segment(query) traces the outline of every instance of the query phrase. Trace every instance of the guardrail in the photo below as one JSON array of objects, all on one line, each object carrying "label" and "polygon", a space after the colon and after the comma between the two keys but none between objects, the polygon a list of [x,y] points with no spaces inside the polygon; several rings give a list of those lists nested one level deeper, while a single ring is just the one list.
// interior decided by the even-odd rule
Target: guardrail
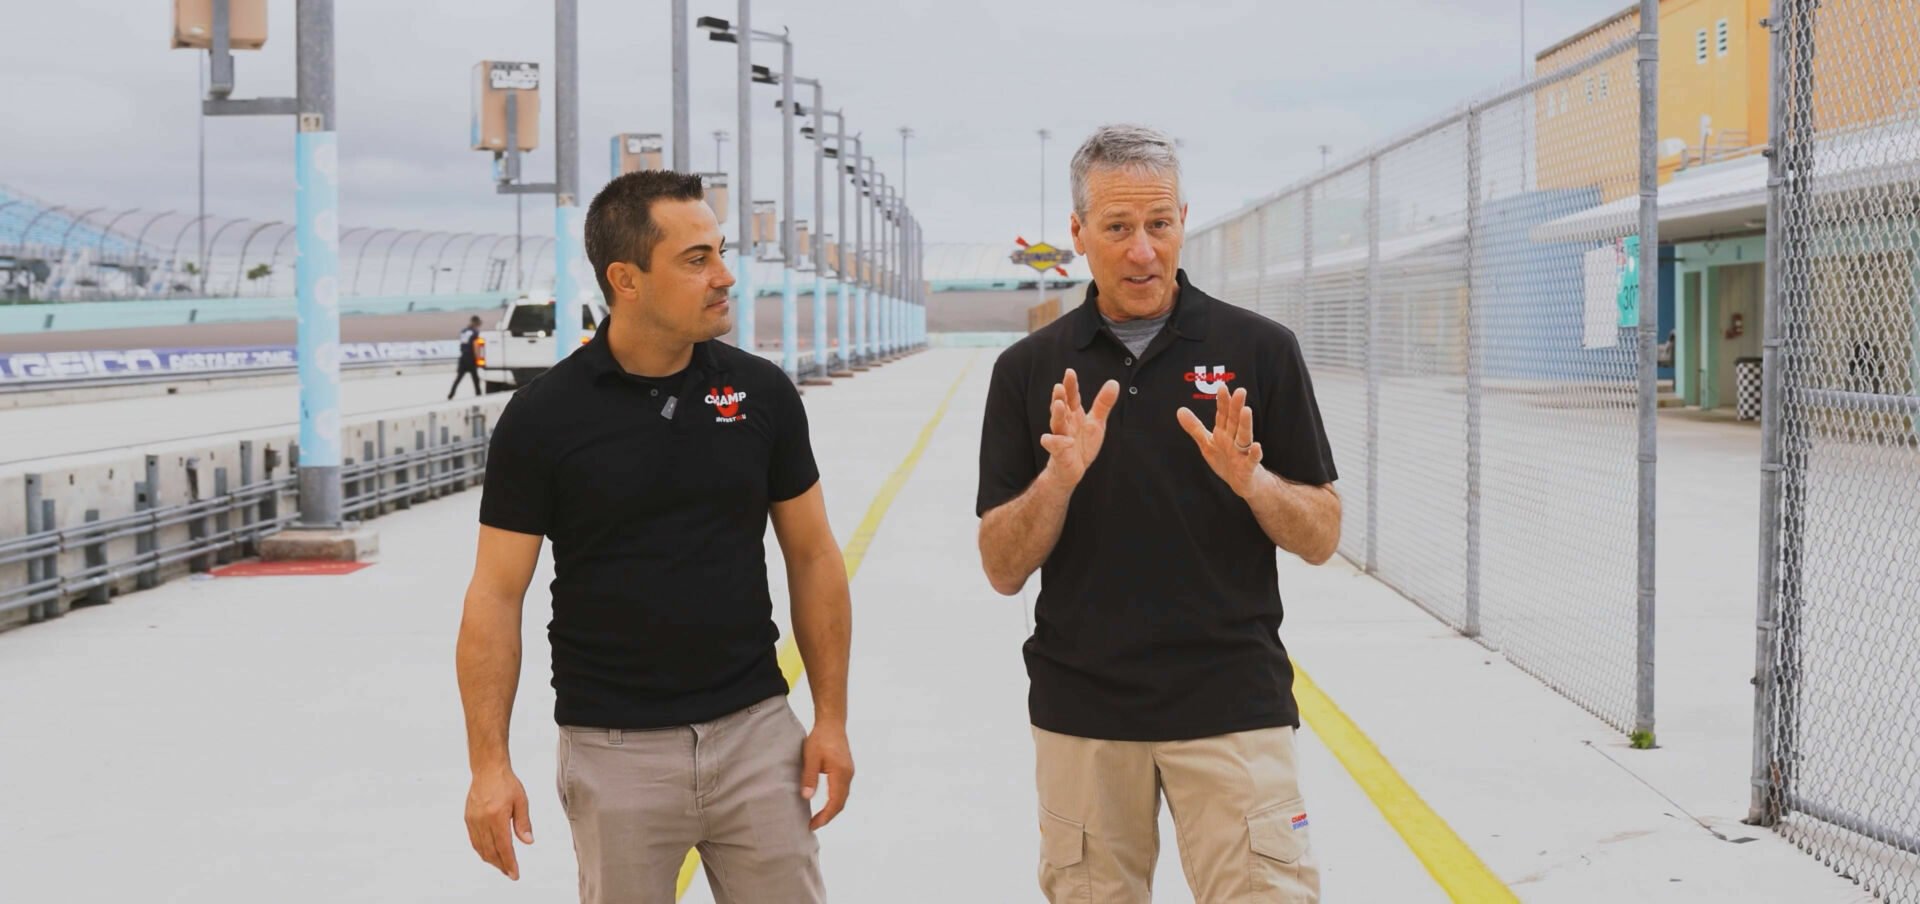
[{"label": "guardrail", "polygon": [[[297,374],[297,365],[226,368],[212,370],[100,374],[71,378],[52,378],[27,381],[0,381],[0,395],[20,393],[109,386],[130,386],[187,381],[244,379]],[[395,360],[344,362],[339,366],[343,372],[423,365],[448,365],[458,361],[456,357]]]},{"label": "guardrail", "polygon": [[[81,525],[60,528],[56,500],[42,498],[44,487],[38,475],[26,476],[27,534],[0,541],[0,569],[26,567],[25,582],[0,591],[0,615],[26,609],[29,624],[57,618],[78,605],[109,603],[115,590],[130,581],[136,590],[159,585],[166,567],[189,562],[189,573],[198,573],[256,553],[260,540],[296,521],[298,445],[289,445],[287,473],[274,477],[271,454],[264,477],[256,481],[251,474],[253,442],[242,442],[240,486],[230,487],[226,467],[213,468],[212,494],[184,503],[157,507],[159,456],[147,455],[145,479],[134,484],[133,513],[102,520],[99,509],[87,509]],[[485,418],[473,418],[470,437],[453,438],[445,425],[437,438],[416,430],[414,449],[387,450],[385,423],[379,425],[379,439],[365,442],[362,459],[343,462],[344,513],[362,521],[473,486],[484,476],[488,431]],[[189,491],[198,496],[199,472],[195,459],[188,459]],[[115,540],[133,539],[133,553],[114,558]],[[163,544],[164,532],[185,525],[188,538]],[[78,556],[84,567],[63,571],[62,562]]]},{"label": "guardrail", "polygon": [[[296,348],[291,345],[263,345],[178,348],[152,348],[0,353],[0,391],[15,389],[44,389],[109,382],[136,382],[142,378],[191,379],[217,375],[289,373],[297,368]],[[336,359],[342,368],[376,365],[454,361],[461,353],[458,341],[435,341],[350,342],[336,345]]]}]

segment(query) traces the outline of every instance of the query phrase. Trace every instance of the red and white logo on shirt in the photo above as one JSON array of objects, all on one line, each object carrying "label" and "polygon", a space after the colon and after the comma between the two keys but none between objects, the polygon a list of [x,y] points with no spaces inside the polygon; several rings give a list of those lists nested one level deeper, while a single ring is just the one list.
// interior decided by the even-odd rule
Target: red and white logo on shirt
[{"label": "red and white logo on shirt", "polygon": [[712,387],[703,401],[713,406],[717,413],[716,423],[730,423],[745,419],[745,414],[740,412],[740,405],[748,395],[745,391],[736,391],[733,386]]},{"label": "red and white logo on shirt", "polygon": [[1196,391],[1194,397],[1201,399],[1214,398],[1219,389],[1226,388],[1229,382],[1237,377],[1223,365],[1214,365],[1210,367],[1203,365],[1195,365],[1191,371],[1182,375],[1185,381],[1193,384]]}]

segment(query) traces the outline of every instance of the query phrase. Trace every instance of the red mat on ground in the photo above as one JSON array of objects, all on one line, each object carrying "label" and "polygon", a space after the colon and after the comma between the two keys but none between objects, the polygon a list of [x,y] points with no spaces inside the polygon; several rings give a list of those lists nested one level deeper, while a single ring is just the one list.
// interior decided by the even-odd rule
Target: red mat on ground
[{"label": "red mat on ground", "polygon": [[290,560],[273,562],[261,561],[248,561],[213,569],[210,573],[216,577],[306,576],[324,576],[349,574],[370,566],[370,562],[351,562],[328,560]]}]

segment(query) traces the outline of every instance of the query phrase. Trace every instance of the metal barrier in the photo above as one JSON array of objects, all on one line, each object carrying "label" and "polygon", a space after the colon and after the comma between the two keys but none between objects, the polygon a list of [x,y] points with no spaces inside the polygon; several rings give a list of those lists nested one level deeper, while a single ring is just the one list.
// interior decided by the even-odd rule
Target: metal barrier
[{"label": "metal barrier", "polygon": [[1920,901],[1920,665],[1920,407],[1920,43],[1920,4],[1905,0],[1776,0],[1772,19],[1772,99],[1763,362],[1763,450],[1751,822],[1768,826],[1884,901]]},{"label": "metal barrier", "polygon": [[[146,455],[146,479],[135,484],[134,512],[104,520],[97,509],[86,510],[82,525],[59,528],[55,500],[45,499],[38,474],[25,480],[29,526],[26,535],[0,541],[0,569],[26,567],[26,581],[0,592],[0,614],[26,609],[29,623],[59,617],[78,605],[105,603],[129,581],[135,590],[157,586],[166,567],[188,561],[191,572],[202,572],[256,552],[260,540],[297,520],[297,446],[292,446],[286,474],[254,480],[245,472],[237,489],[229,486],[227,468],[214,468],[212,492],[203,499],[156,507],[158,456]],[[488,435],[485,418],[469,418],[471,435],[454,438],[451,426],[440,425],[437,438],[416,430],[411,449],[387,449],[385,422],[379,423],[378,440],[366,444],[362,459],[343,463],[344,514],[363,520],[474,486],[484,476]],[[115,558],[110,553],[114,540],[133,539],[133,554]],[[162,545],[163,530],[185,525],[188,538]],[[252,442],[242,442],[242,472],[251,470]],[[190,461],[187,474],[192,491],[198,496],[198,470]],[[85,566],[63,573],[60,563],[77,555]]]},{"label": "metal barrier", "polygon": [[1627,14],[1542,55],[1533,80],[1486,97],[1189,234],[1183,261],[1197,287],[1284,324],[1299,337],[1342,476],[1342,554],[1463,634],[1498,648],[1512,662],[1644,745],[1653,742],[1653,348],[1654,278],[1654,92],[1638,88],[1651,69],[1656,23]]}]

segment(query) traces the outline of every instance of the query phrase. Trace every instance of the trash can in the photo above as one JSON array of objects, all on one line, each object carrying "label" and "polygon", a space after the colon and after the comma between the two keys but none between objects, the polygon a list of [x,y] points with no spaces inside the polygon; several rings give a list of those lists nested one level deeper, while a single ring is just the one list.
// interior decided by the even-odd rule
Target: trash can
[{"label": "trash can", "polygon": [[1763,390],[1763,359],[1759,357],[1742,357],[1735,360],[1735,370],[1737,386],[1737,418],[1744,421],[1759,420],[1762,416]]}]

